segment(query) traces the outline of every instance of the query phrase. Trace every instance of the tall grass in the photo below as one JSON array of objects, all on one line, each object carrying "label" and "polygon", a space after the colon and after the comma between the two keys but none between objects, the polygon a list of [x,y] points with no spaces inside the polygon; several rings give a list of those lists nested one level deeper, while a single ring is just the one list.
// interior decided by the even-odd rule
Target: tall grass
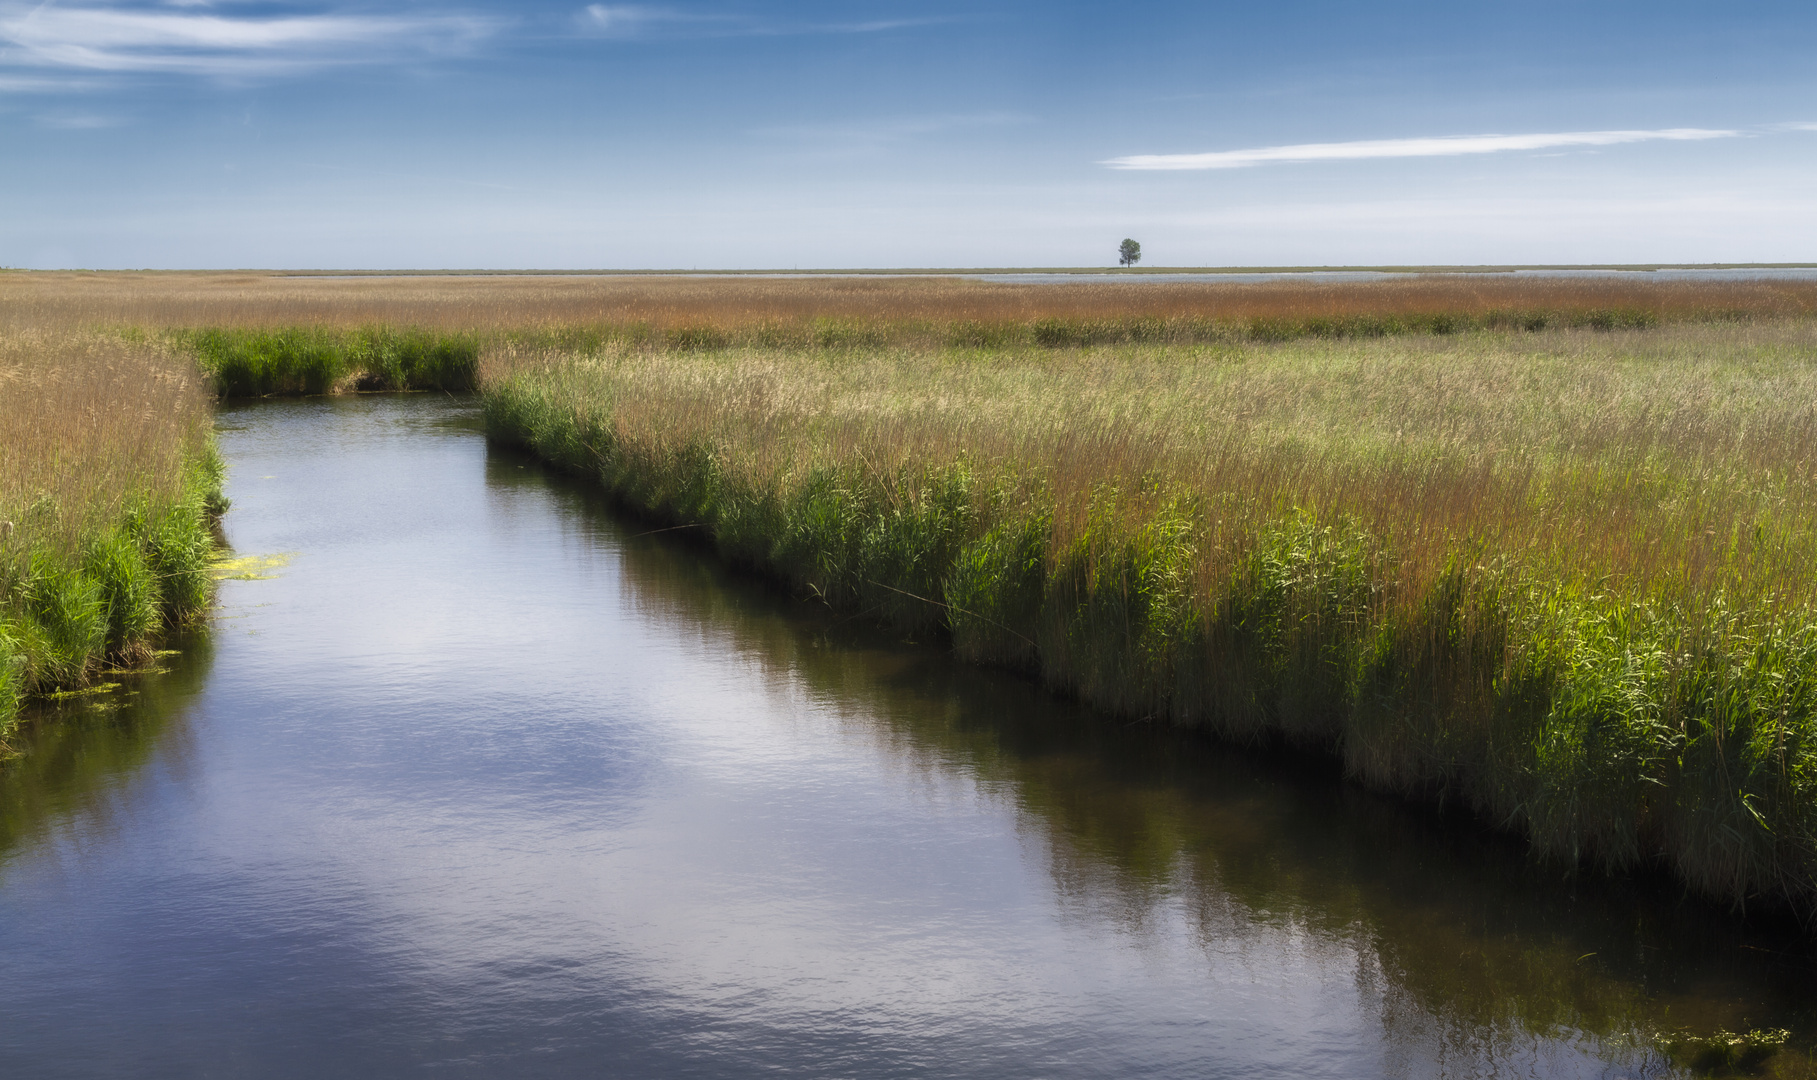
[{"label": "tall grass", "polygon": [[963,656],[1023,669],[1104,709],[1340,755],[1352,774],[1377,787],[1462,803],[1554,856],[1617,868],[1660,863],[1697,891],[1734,902],[1792,903],[1810,912],[1817,882],[1817,335],[1806,321],[1601,332],[1561,330],[1205,346],[725,348],[693,352],[605,340],[582,352],[498,345],[481,361],[490,430],[597,479],[637,509],[673,523],[699,525],[728,556],[762,567],[837,605],[950,637]]},{"label": "tall grass", "polygon": [[0,694],[0,729],[12,723],[22,698],[34,692],[81,686],[105,663],[136,662],[164,626],[204,611],[212,589],[206,566],[215,549],[211,519],[220,509],[220,462],[214,453],[206,383],[188,361],[158,349],[105,337],[16,330],[0,336]]},{"label": "tall grass", "polygon": [[178,346],[194,353],[220,397],[236,397],[331,393],[339,391],[429,389],[461,391],[472,390],[478,343],[469,336],[409,328],[362,327],[354,329],[312,327],[275,329],[228,327],[176,332],[173,336]]}]

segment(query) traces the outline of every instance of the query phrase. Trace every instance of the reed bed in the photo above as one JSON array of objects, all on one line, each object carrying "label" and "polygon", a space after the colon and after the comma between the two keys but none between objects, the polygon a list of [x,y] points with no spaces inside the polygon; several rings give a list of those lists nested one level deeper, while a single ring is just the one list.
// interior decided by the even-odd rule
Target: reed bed
[{"label": "reed bed", "polygon": [[1628,326],[1817,316],[1817,282],[1788,280],[1724,282],[1623,278],[1559,278],[1495,275],[1432,275],[1373,282],[1326,284],[1284,281],[1257,284],[1151,281],[1021,285],[953,278],[577,277],[298,277],[267,273],[32,273],[0,273],[0,323],[145,329],[383,327],[488,335],[601,331],[670,337],[682,347],[728,345],[1017,344],[1043,332],[1046,344],[1089,344],[1092,335],[1141,340],[1142,335],[1291,336],[1460,331],[1480,327]]},{"label": "reed bed", "polygon": [[142,661],[162,627],[204,611],[212,589],[207,564],[215,551],[211,522],[220,509],[220,464],[214,453],[206,382],[190,361],[163,349],[109,337],[19,328],[0,335],[0,730],[11,724],[26,694],[82,687],[105,665]]},{"label": "reed bed", "polygon": [[1222,344],[1582,328],[1616,330],[1684,324],[1745,323],[1817,316],[1817,281],[1714,282],[1665,279],[1429,275],[1361,283],[1142,281],[1025,285],[947,277],[477,276],[316,277],[261,273],[142,273],[0,273],[0,321],[156,339],[195,356],[222,397],[378,390],[471,388],[478,352],[490,342],[587,352],[614,345],[687,352],[745,348],[800,350],[868,348],[1069,348],[1123,344]]},{"label": "reed bed", "polygon": [[638,511],[706,534],[727,556],[768,570],[836,606],[940,634],[971,659],[1023,669],[1107,711],[1334,754],[1370,786],[1462,804],[1552,856],[1615,868],[1659,864],[1704,895],[1813,910],[1817,875],[1817,329],[1809,319],[1776,319],[1631,330],[1512,330],[1293,341],[966,348],[928,344],[680,349],[610,337],[563,350],[526,339],[492,345],[480,365],[490,431],[600,481]]}]

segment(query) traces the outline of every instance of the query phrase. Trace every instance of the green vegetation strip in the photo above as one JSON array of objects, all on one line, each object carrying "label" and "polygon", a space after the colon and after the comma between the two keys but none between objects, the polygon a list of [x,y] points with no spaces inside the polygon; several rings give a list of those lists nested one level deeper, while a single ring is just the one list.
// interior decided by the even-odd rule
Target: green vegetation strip
[{"label": "green vegetation strip", "polygon": [[11,724],[25,696],[41,692],[52,698],[108,689],[118,684],[88,684],[110,659],[136,665],[154,656],[150,647],[164,627],[205,613],[214,591],[209,568],[216,549],[213,524],[220,506],[219,460],[206,456],[195,463],[178,499],[160,505],[149,499],[136,499],[112,527],[71,551],[45,547],[16,553],[0,571],[0,730]]},{"label": "green vegetation strip", "polygon": [[310,395],[363,390],[390,391],[417,389],[458,391],[471,390],[478,345],[472,335],[380,327],[350,328],[238,328],[179,331],[171,335],[179,348],[193,353],[221,397],[256,397],[278,395]]},{"label": "green vegetation strip", "polygon": [[696,526],[728,557],[775,574],[836,607],[947,635],[963,657],[1022,669],[1107,711],[1336,754],[1365,784],[1464,805],[1549,855],[1616,868],[1659,864],[1706,896],[1811,909],[1817,897],[1817,629],[1811,575],[1817,536],[1810,328],[1682,328],[1613,336],[1576,333],[1212,348],[728,350],[662,353],[611,341],[578,353],[499,347],[481,363],[488,431],[587,476],[660,524]]}]

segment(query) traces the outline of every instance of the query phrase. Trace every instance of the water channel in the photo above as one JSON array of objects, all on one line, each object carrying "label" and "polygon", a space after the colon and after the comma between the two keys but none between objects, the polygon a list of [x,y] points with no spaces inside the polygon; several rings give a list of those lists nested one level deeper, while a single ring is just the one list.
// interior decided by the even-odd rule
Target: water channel
[{"label": "water channel", "polygon": [[1623,1077],[1673,1074],[1645,1037],[1668,1028],[1817,1027],[1817,964],[1792,928],[1735,920],[1652,882],[1572,878],[1463,823],[1355,790],[1325,767],[1096,717],[1014,678],[953,665],[942,653],[726,571],[683,536],[643,533],[583,486],[485,442],[472,402],[415,394],[226,407],[220,436],[232,469],[227,534],[239,554],[289,556],[283,565],[223,583],[217,620],[178,641],[164,672],[121,678],[118,691],[56,706],[14,738],[25,753],[0,770],[0,1076],[361,1076],[892,1077]]}]

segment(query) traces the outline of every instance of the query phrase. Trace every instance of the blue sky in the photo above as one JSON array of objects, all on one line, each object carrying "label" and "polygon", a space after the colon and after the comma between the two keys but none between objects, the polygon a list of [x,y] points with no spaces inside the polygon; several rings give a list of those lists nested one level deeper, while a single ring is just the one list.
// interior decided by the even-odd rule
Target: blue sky
[{"label": "blue sky", "polygon": [[1817,261],[1817,5],[1787,2],[1227,3],[1046,4],[788,3],[331,3],[218,0],[0,0],[0,265],[40,267],[728,267],[1108,265],[1124,235],[1139,238],[1151,265],[1299,265],[1514,262]]}]

